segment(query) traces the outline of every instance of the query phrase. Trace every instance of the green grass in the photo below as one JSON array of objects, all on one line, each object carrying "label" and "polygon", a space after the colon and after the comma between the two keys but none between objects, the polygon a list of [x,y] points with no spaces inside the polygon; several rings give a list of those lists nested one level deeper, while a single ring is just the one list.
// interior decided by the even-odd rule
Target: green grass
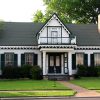
[{"label": "green grass", "polygon": [[22,90],[20,91],[25,90],[64,90],[68,89],[68,88],[57,82],[55,83],[56,85],[54,88],[54,81],[42,80],[37,81],[33,80],[0,80],[0,90]]},{"label": "green grass", "polygon": [[37,91],[33,92],[0,92],[0,97],[27,97],[25,96],[29,97],[40,96],[72,96],[76,93],[75,92],[71,90],[66,90],[68,91],[64,90],[66,91],[62,90],[64,91],[44,91],[40,92],[40,91],[35,92]]},{"label": "green grass", "polygon": [[93,90],[91,89],[96,90],[100,90],[100,78],[98,77],[84,77],[80,79],[71,80],[70,82],[83,87],[89,89],[90,89]]}]

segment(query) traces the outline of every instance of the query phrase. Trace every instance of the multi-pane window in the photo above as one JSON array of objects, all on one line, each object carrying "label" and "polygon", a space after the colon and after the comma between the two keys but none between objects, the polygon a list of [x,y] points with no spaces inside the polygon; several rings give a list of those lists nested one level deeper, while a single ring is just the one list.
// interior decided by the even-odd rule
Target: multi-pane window
[{"label": "multi-pane window", "polygon": [[25,64],[28,64],[33,66],[33,54],[31,53],[26,53],[25,56]]},{"label": "multi-pane window", "polygon": [[99,54],[94,54],[94,64],[95,66],[99,66],[100,64],[100,54],[98,53]]},{"label": "multi-pane window", "polygon": [[12,53],[6,53],[5,56],[5,66],[14,66],[14,54]]},{"label": "multi-pane window", "polygon": [[84,65],[84,54],[82,53],[77,53],[76,56],[76,65]]},{"label": "multi-pane window", "polygon": [[61,43],[61,27],[49,27],[48,30],[48,42],[53,44],[60,43]]}]

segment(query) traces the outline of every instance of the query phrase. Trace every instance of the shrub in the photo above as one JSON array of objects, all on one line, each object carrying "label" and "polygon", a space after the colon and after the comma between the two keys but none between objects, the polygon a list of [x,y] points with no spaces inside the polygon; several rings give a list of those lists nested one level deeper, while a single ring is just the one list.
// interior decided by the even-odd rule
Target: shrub
[{"label": "shrub", "polygon": [[80,76],[85,77],[94,77],[98,76],[98,72],[99,74],[97,67],[95,67],[89,66],[91,67],[85,66],[77,66],[78,68],[77,74]]},{"label": "shrub", "polygon": [[87,72],[86,70],[86,66],[79,65],[81,66],[77,66],[78,72],[77,70],[77,75],[82,76],[86,76]]},{"label": "shrub", "polygon": [[31,69],[31,78],[35,80],[39,80],[42,79],[42,69],[38,66],[33,66]]},{"label": "shrub", "polygon": [[98,71],[96,67],[94,67],[90,66],[92,67],[87,67],[87,76],[91,77],[95,77],[98,76]]},{"label": "shrub", "polygon": [[97,73],[100,78],[100,66],[95,67],[97,68]]},{"label": "shrub", "polygon": [[19,78],[20,76],[20,68],[18,67],[10,66],[6,66],[8,67],[4,67],[2,71],[2,77],[5,78],[10,79]]},{"label": "shrub", "polygon": [[20,77],[23,78],[30,78],[31,76],[31,75],[30,71],[33,66],[29,65],[24,65],[20,67]]}]

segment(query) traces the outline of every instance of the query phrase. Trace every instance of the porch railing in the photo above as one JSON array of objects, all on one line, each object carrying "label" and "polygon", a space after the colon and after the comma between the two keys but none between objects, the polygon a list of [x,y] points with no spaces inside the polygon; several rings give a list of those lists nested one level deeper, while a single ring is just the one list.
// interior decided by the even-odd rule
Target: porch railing
[{"label": "porch railing", "polygon": [[76,44],[76,38],[74,36],[73,38],[67,37],[40,37],[38,43],[39,44],[53,44],[51,45],[56,44]]}]

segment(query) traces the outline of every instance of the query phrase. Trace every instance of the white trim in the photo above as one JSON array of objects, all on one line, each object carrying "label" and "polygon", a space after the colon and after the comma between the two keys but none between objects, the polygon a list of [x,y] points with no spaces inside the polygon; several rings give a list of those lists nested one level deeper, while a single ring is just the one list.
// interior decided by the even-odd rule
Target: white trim
[{"label": "white trim", "polygon": [[38,45],[38,48],[41,48],[39,47],[44,48],[75,48],[77,46],[75,45],[71,44],[73,45]]},{"label": "white trim", "polygon": [[88,66],[92,65],[91,64],[91,62],[90,55],[91,53],[88,53]]},{"label": "white trim", "polygon": [[51,52],[67,52],[75,50],[72,48],[73,49],[69,48],[67,49],[65,48],[41,48],[40,51]]},{"label": "white trim", "polygon": [[18,58],[17,64],[20,68],[21,64],[21,53],[16,54],[18,55],[18,57],[17,60]]},{"label": "white trim", "polygon": [[100,46],[78,46],[74,49],[100,49]]},{"label": "white trim", "polygon": [[71,76],[73,74],[72,71],[72,53],[70,52],[68,52],[68,63],[69,75]]},{"label": "white trim", "polygon": [[0,49],[38,49],[38,46],[0,46]]},{"label": "white trim", "polygon": [[47,52],[43,51],[43,75],[46,75],[46,53]]}]

